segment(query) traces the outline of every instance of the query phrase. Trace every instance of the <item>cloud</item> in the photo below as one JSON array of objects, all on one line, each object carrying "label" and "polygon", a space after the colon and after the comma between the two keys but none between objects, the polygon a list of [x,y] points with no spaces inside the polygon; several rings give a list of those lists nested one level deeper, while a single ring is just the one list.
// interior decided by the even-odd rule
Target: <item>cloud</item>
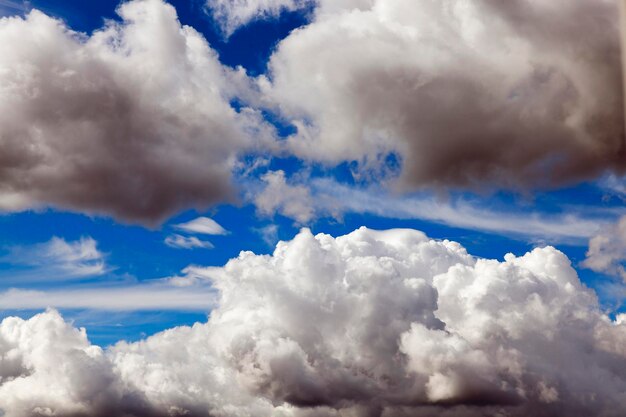
[{"label": "cloud", "polygon": [[222,31],[227,37],[231,35],[238,29],[255,20],[280,16],[283,11],[292,11],[300,9],[308,5],[314,4],[314,0],[212,0],[207,0],[206,5],[212,16],[219,25]]},{"label": "cloud", "polygon": [[357,159],[365,167],[381,163],[380,154],[395,153],[402,163],[401,186],[405,188],[540,188],[572,183],[595,176],[608,169],[624,170],[624,137],[618,3],[611,0],[556,1],[546,2],[528,0],[508,2],[486,0],[425,2],[374,0],[319,0],[313,21],[281,41],[269,64],[270,72],[261,85],[285,118],[293,121],[299,131],[288,139],[291,151],[300,156],[328,163]]},{"label": "cloud", "polygon": [[135,343],[122,342],[104,351],[88,342],[84,330],[75,329],[53,310],[26,320],[10,317],[0,323],[0,407],[8,417],[28,416],[37,414],[158,416],[172,415],[365,417],[375,415],[397,417],[418,416],[619,416],[626,405],[626,326],[623,316],[612,321],[601,311],[594,293],[582,285],[566,256],[552,247],[536,249],[519,258],[509,254],[501,261],[473,258],[459,243],[432,240],[415,230],[374,231],[363,228],[337,239],[325,234],[313,236],[306,228],[290,242],[279,242],[272,256],[243,252],[223,267],[189,271],[198,279],[190,288],[209,280],[219,297],[207,323],[177,327]]},{"label": "cloud", "polygon": [[[14,279],[19,278],[20,282],[31,281],[68,280],[99,276],[107,272],[107,267],[104,254],[98,250],[96,241],[90,237],[84,237],[76,241],[69,242],[62,238],[54,237],[49,241],[38,245],[11,248],[8,254],[0,258],[0,262],[8,264],[19,268],[11,271]],[[7,278],[2,280],[6,282]]]},{"label": "cloud", "polygon": [[87,286],[83,287],[42,290],[28,290],[17,288],[13,288],[0,292],[0,305],[7,310],[33,310],[49,308],[70,309],[84,309],[110,311],[143,311],[147,310],[158,311],[168,310],[175,311],[208,311],[214,303],[214,297],[211,290],[196,287],[191,290],[180,289],[180,286],[150,283],[119,286]]},{"label": "cloud", "polygon": [[438,200],[429,195],[405,196],[393,196],[380,189],[365,190],[352,188],[324,179],[312,182],[316,197],[314,200],[320,211],[337,215],[350,212],[376,215],[389,218],[418,219],[431,221],[450,226],[520,237],[545,239],[551,242],[575,242],[587,239],[609,224],[610,220],[602,219],[581,213],[581,207],[568,207],[563,214],[545,214],[538,211],[525,212],[521,210],[492,209],[470,199],[466,200],[462,198],[447,200]]},{"label": "cloud", "polygon": [[583,266],[595,271],[617,276],[626,281],[626,270],[623,263],[626,259],[626,216],[623,216],[616,224],[607,226],[589,240],[589,246]]},{"label": "cloud", "polygon": [[597,186],[602,190],[609,196],[616,196],[622,199],[626,198],[626,178],[613,175],[607,175],[598,181]]},{"label": "cloud", "polygon": [[[609,0],[571,2],[562,0],[548,4],[526,0],[505,5],[488,0],[429,2],[366,0],[319,1],[293,0],[245,0],[234,2],[211,0],[209,7],[228,31],[253,19],[310,6],[315,8],[311,23],[280,41],[269,65],[269,73],[252,81],[243,70],[222,66],[216,53],[196,30],[179,23],[174,8],[160,0],[133,0],[118,7],[121,22],[110,21],[90,36],[72,31],[61,22],[34,10],[25,16],[0,19],[0,211],[19,211],[47,206],[114,217],[119,220],[153,225],[184,209],[201,209],[234,198],[231,175],[243,154],[258,151],[264,156],[280,153],[332,164],[357,159],[366,170],[386,159],[380,156],[392,151],[402,164],[401,183],[408,187],[515,187],[556,185],[594,176],[609,167],[619,171],[623,165],[623,124],[617,6]],[[283,142],[275,142],[275,130],[262,117],[266,109],[297,125],[298,132]],[[260,196],[260,206],[308,221],[311,215],[291,201],[267,202]],[[306,191],[269,177],[277,188],[291,193],[298,204],[307,204]],[[233,99],[244,106],[230,106]]]},{"label": "cloud", "polygon": [[17,14],[19,13],[23,13],[27,11],[29,7],[27,1],[0,0],[0,17],[5,16]]},{"label": "cloud", "polygon": [[185,223],[174,225],[173,227],[184,231],[190,233],[200,234],[217,235],[223,235],[228,234],[228,231],[226,230],[219,224],[211,218],[203,217],[199,217],[195,219]]},{"label": "cloud", "polygon": [[258,228],[253,229],[262,239],[266,244],[272,247],[279,241],[278,235],[279,229],[278,225],[274,224],[270,224],[265,226]]},{"label": "cloud", "polygon": [[295,185],[287,183],[284,171],[279,170],[277,171],[269,171],[261,176],[261,180],[264,184],[263,189],[253,196],[254,203],[259,213],[266,216],[270,216],[278,213],[291,218],[302,224],[309,222],[315,215],[314,201],[312,199],[309,188],[303,185]]},{"label": "cloud", "polygon": [[191,27],[180,25],[173,7],[160,0],[136,0],[122,3],[117,10],[122,22],[109,21],[90,36],[73,32],[61,22],[33,9],[25,18],[15,17],[0,20],[0,152],[0,210],[15,211],[46,206],[111,216],[126,221],[154,224],[181,210],[194,207],[200,209],[232,197],[230,174],[238,154],[271,138],[272,133],[256,112],[244,106],[238,112],[228,104],[235,96],[243,99],[249,83],[243,70],[224,67],[203,37]]},{"label": "cloud", "polygon": [[306,178],[304,182],[297,178],[287,179],[283,171],[271,171],[263,175],[260,183],[252,181],[247,184],[249,197],[262,215],[270,216],[278,213],[303,224],[309,224],[317,218],[329,217],[339,219],[347,213],[365,214],[398,219],[420,219],[460,228],[500,234],[515,238],[540,239],[554,243],[584,243],[602,229],[611,225],[611,219],[623,214],[621,208],[609,213],[601,209],[587,207],[571,206],[563,208],[563,214],[548,214],[533,210],[529,212],[518,208],[510,209],[489,207],[473,198],[453,197],[446,199],[438,198],[429,193],[402,195],[392,193],[379,186],[360,187],[341,184],[330,178]]},{"label": "cloud", "polygon": [[207,241],[204,241],[192,236],[188,237],[177,234],[173,234],[166,237],[164,241],[166,245],[173,248],[186,249],[193,249],[197,248],[210,249],[214,247],[213,244]]}]

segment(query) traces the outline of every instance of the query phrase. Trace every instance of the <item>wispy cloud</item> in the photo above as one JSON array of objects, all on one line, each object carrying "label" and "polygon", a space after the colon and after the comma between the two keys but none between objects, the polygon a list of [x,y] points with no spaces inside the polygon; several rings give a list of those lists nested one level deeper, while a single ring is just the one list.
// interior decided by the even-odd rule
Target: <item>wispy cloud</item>
[{"label": "wispy cloud", "polygon": [[25,1],[0,0],[0,17],[9,15],[13,15],[18,13],[22,13],[28,11],[30,7],[29,2]]},{"label": "wispy cloud", "polygon": [[[291,183],[280,176],[282,188],[304,190],[299,195],[306,195],[306,204],[301,204],[302,198],[297,203],[287,202],[288,210],[281,204],[268,205],[263,203],[266,199],[258,196],[277,196],[276,190],[266,183],[256,182],[249,190],[249,199],[255,203],[260,213],[265,214],[279,213],[300,223],[310,222],[316,218],[325,217],[340,218],[348,213],[373,215],[386,218],[401,219],[418,219],[464,229],[501,234],[514,238],[531,239],[540,239],[552,243],[565,243],[586,244],[588,239],[595,235],[622,214],[624,210],[616,209],[609,214],[603,208],[601,215],[594,215],[593,208],[568,206],[562,213],[548,213],[537,210],[525,211],[513,206],[506,206],[496,209],[468,198],[450,196],[446,200],[439,199],[430,194],[395,195],[378,187],[360,188],[346,185],[329,178],[312,179],[305,183]],[[280,201],[277,197],[271,201]]]},{"label": "wispy cloud", "polygon": [[200,248],[205,249],[210,249],[214,247],[214,245],[207,241],[201,240],[196,237],[192,236],[188,237],[177,234],[173,234],[166,237],[164,241],[167,246],[178,249],[196,249]]},{"label": "wispy cloud", "polygon": [[[59,237],[54,237],[47,242],[30,246],[11,247],[8,254],[0,258],[0,263],[12,266],[11,275],[15,280],[32,282],[53,280],[58,281],[78,279],[103,275],[108,271],[103,253],[98,250],[96,241],[90,237],[84,237],[75,241],[68,241]],[[12,279],[3,277],[4,282]]]},{"label": "wispy cloud", "polygon": [[607,227],[591,238],[589,242],[589,246],[583,266],[594,271],[622,278],[626,283],[626,269],[624,263],[626,259],[626,216],[623,216],[618,222]]},{"label": "wispy cloud", "polygon": [[0,306],[4,309],[26,310],[31,309],[44,309],[50,307],[64,309],[87,309],[113,311],[168,310],[185,311],[209,311],[214,302],[214,292],[208,287],[201,287],[186,288],[177,286],[158,284],[137,284],[132,286],[103,288],[99,287],[90,287],[70,289],[66,288],[58,290],[29,290],[12,288],[0,293]]},{"label": "wispy cloud", "polygon": [[375,215],[389,218],[426,220],[454,227],[504,234],[510,236],[519,236],[527,238],[543,238],[552,242],[575,241],[584,241],[593,236],[603,227],[610,223],[610,219],[602,220],[584,217],[573,212],[566,214],[547,214],[539,212],[521,212],[514,209],[507,211],[501,211],[479,206],[469,201],[458,199],[451,201],[441,202],[430,196],[393,196],[380,190],[366,189],[358,189],[339,184],[331,180],[321,179],[313,181],[312,188],[318,210],[337,215],[349,212]]},{"label": "wispy cloud", "polygon": [[180,230],[184,231],[188,233],[200,234],[217,235],[224,235],[228,233],[222,226],[212,219],[205,217],[199,217],[191,221],[185,223],[174,225],[173,227]]},{"label": "wispy cloud", "polygon": [[262,191],[256,194],[254,198],[254,202],[258,212],[263,215],[271,215],[277,212],[295,220],[299,223],[304,224],[310,221],[315,216],[315,205],[308,187],[301,184],[288,184],[283,170],[266,172],[261,178],[265,185]]},{"label": "wispy cloud", "polygon": [[279,240],[278,235],[279,227],[275,224],[270,224],[265,226],[258,228],[253,229],[263,240],[266,243],[272,248]]}]

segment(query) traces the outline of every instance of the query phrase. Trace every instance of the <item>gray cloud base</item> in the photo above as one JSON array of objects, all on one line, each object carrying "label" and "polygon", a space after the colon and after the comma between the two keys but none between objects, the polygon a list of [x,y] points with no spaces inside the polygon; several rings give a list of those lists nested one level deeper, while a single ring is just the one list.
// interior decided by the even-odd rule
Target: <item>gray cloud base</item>
[{"label": "gray cloud base", "polygon": [[319,0],[314,20],[307,26],[293,32],[279,44],[271,60],[266,92],[287,117],[296,120],[299,132],[291,138],[291,149],[300,156],[333,163],[348,159],[365,160],[365,166],[378,164],[378,154],[396,151],[402,162],[404,187],[550,187],[589,178],[606,169],[624,169],[622,82],[617,2],[607,0],[591,1],[447,1]]},{"label": "gray cloud base", "polygon": [[[527,188],[559,185],[589,178],[607,169],[624,170],[623,102],[617,4],[609,0],[497,2],[489,0],[416,2],[412,1],[352,0],[333,1],[265,0],[229,2],[215,1],[209,4],[224,27],[233,29],[254,19],[304,7],[314,7],[311,23],[295,31],[279,42],[266,75],[251,80],[242,69],[225,68],[200,33],[179,23],[174,8],[160,0],[134,0],[118,7],[122,22],[110,22],[90,36],[73,32],[60,22],[33,10],[26,18],[3,18],[0,26],[0,211],[14,211],[48,206],[110,216],[127,221],[155,224],[184,209],[205,207],[234,198],[231,175],[240,155],[252,150],[333,164],[357,159],[364,170],[380,170],[386,152],[395,152],[402,164],[401,185],[406,188],[433,187],[496,187]],[[263,120],[261,109],[272,109],[297,126],[297,133],[284,142],[275,140],[275,131]],[[234,97],[256,106],[236,110],[229,104]]]},{"label": "gray cloud base", "polygon": [[220,297],[207,323],[175,328],[135,343],[119,343],[105,351],[89,343],[83,330],[75,329],[53,310],[28,319],[6,318],[0,325],[0,407],[8,417],[47,415],[67,416],[116,415],[137,416],[168,415],[340,417],[401,416],[620,416],[626,404],[626,326],[623,315],[613,321],[601,312],[595,294],[581,284],[567,257],[551,247],[536,249],[522,257],[506,256],[504,262],[473,258],[456,242],[430,240],[417,230],[395,230],[377,232],[363,228],[339,238],[302,231],[293,241],[279,243],[272,256],[243,252],[224,267],[207,269],[196,277],[210,277]]},{"label": "gray cloud base", "polygon": [[247,83],[244,72],[223,67],[203,37],[192,28],[180,25],[173,7],[159,0],[138,0],[122,4],[117,11],[123,20],[119,23],[108,22],[105,27],[89,36],[72,32],[61,23],[35,10],[24,19],[17,17],[0,19],[0,210],[12,211],[48,205],[82,212],[111,215],[121,220],[155,223],[183,209],[202,208],[233,197],[230,174],[238,152],[267,137],[264,124],[251,109],[236,111],[228,105],[237,88]]}]

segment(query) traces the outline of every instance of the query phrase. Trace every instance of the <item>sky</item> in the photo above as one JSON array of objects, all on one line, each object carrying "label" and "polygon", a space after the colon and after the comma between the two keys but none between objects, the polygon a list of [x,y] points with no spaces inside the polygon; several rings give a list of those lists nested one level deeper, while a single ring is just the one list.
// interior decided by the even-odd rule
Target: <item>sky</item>
[{"label": "sky", "polygon": [[617,416],[626,404],[626,163],[620,4],[611,0],[520,0],[504,3],[487,0],[137,0],[119,1],[0,0],[0,416],[163,416],[168,415],[312,417],[435,416]]}]

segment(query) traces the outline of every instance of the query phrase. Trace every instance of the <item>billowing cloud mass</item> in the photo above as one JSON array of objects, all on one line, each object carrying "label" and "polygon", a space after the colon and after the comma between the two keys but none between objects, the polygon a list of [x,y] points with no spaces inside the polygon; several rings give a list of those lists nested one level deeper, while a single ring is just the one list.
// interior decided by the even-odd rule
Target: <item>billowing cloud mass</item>
[{"label": "billowing cloud mass", "polygon": [[263,140],[269,133],[255,112],[245,107],[237,113],[228,103],[238,92],[246,89],[247,79],[243,70],[229,69],[221,65],[216,54],[197,31],[178,22],[174,8],[160,0],[136,0],[124,3],[118,9],[122,22],[110,22],[90,36],[73,32],[62,23],[34,10],[24,18],[14,17],[0,19],[0,203],[0,210],[12,211],[47,205],[84,212],[111,215],[123,220],[154,223],[184,208],[204,208],[231,195],[230,173],[238,152]]},{"label": "billowing cloud mass", "polygon": [[466,187],[541,187],[573,182],[611,168],[621,170],[625,165],[618,1],[611,0],[503,1],[319,0],[312,23],[293,32],[278,45],[269,65],[270,71],[263,87],[286,118],[294,121],[299,131],[289,139],[292,151],[303,157],[333,163],[354,159],[365,161],[366,168],[389,151],[398,154],[403,165],[402,183],[407,186]]},{"label": "billowing cloud mass", "polygon": [[211,279],[220,298],[207,323],[175,328],[135,343],[120,343],[104,351],[88,342],[84,330],[75,329],[53,310],[28,319],[6,318],[0,325],[0,407],[7,417],[42,415],[124,415],[128,416],[167,415],[342,417],[399,416],[620,416],[626,406],[626,324],[620,315],[614,322],[601,312],[594,293],[582,285],[565,255],[551,247],[539,248],[519,258],[508,254],[502,262],[471,257],[457,242],[431,240],[415,230],[374,231],[363,228],[337,239],[325,234],[314,236],[305,228],[293,241],[279,243],[271,256],[243,252],[224,267],[192,272],[196,279]]},{"label": "billowing cloud mass", "polygon": [[[393,151],[402,165],[402,184],[414,187],[544,186],[572,182],[612,168],[619,172],[624,164],[623,109],[617,4],[612,0],[502,1],[324,0],[209,0],[208,7],[227,33],[253,19],[310,6],[314,9],[311,22],[280,41],[269,63],[269,73],[251,81],[242,69],[225,67],[203,37],[192,28],[180,25],[173,7],[160,0],[133,0],[119,6],[120,21],[111,21],[89,36],[71,31],[64,24],[37,11],[0,20],[0,202],[0,211],[15,211],[45,206],[113,216],[121,220],[154,224],[183,209],[202,209],[232,197],[231,174],[241,154],[254,149],[265,155],[281,150],[304,159],[334,163],[357,159],[367,171]],[[297,133],[279,145],[261,110],[271,110],[297,127]]]}]

